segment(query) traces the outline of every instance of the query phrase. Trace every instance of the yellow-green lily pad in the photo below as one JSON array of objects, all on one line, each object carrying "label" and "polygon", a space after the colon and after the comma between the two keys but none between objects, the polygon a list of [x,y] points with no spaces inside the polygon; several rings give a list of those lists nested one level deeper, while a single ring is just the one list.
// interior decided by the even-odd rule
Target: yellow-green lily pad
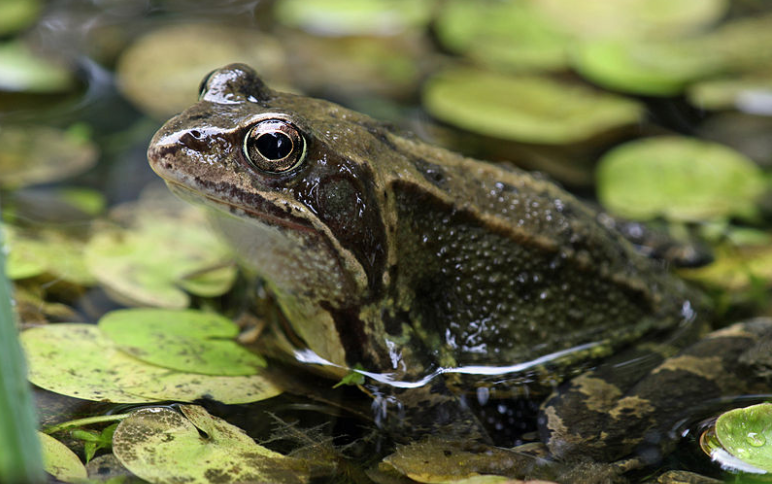
[{"label": "yellow-green lily pad", "polygon": [[747,295],[749,290],[753,289],[755,285],[760,283],[767,288],[772,287],[772,247],[767,244],[757,246],[737,248],[733,250],[717,250],[715,261],[709,265],[698,268],[683,269],[679,270],[679,274],[686,279],[700,283],[708,287],[737,294]]},{"label": "yellow-green lily pad", "polygon": [[723,109],[737,109],[751,113],[757,111],[761,114],[770,114],[772,110],[769,106],[769,101],[759,103],[758,100],[765,99],[772,99],[772,73],[764,77],[756,77],[710,80],[697,83],[688,89],[687,95],[691,103],[702,109],[716,110]]},{"label": "yellow-green lily pad", "polygon": [[94,325],[75,323],[61,323],[38,327],[22,332],[21,341],[27,356],[30,381],[40,387],[50,391],[81,399],[119,403],[147,403],[168,400],[187,402],[202,398],[209,398],[228,404],[248,403],[272,397],[282,393],[279,388],[261,375],[227,377],[178,372],[146,363],[123,352]]},{"label": "yellow-green lily pad", "polygon": [[287,26],[298,27],[311,32],[329,35],[392,35],[412,28],[423,27],[430,19],[433,2],[424,0],[371,0],[364,2],[360,0],[280,0],[276,3],[274,12],[278,21]]},{"label": "yellow-green lily pad", "polygon": [[550,18],[555,23],[574,35],[585,38],[603,38],[646,39],[684,36],[701,29],[719,20],[727,10],[729,2],[724,0],[584,0],[580,2],[573,0],[531,0],[532,4]]},{"label": "yellow-green lily pad", "polygon": [[720,61],[713,53],[708,43],[698,40],[690,40],[666,42],[639,42],[610,39],[602,39],[579,43],[571,51],[571,63],[580,74],[600,86],[622,92],[655,96],[670,96],[678,94],[690,83],[707,77],[721,71],[722,65]]},{"label": "yellow-green lily pad", "polygon": [[104,230],[95,234],[85,249],[87,265],[99,282],[117,299],[127,304],[160,307],[170,309],[184,309],[189,305],[190,299],[187,291],[207,298],[223,294],[229,290],[235,280],[237,269],[231,262],[231,256],[227,248],[212,232],[200,212],[190,207],[181,208],[179,212],[164,211],[162,205],[137,206],[133,215],[135,222],[129,230],[117,228]]},{"label": "yellow-green lily pad", "polygon": [[637,122],[642,116],[642,106],[636,102],[610,94],[601,93],[579,85],[556,81],[546,77],[528,76],[514,76],[466,68],[455,68],[443,72],[430,79],[424,87],[423,102],[427,110],[435,117],[447,123],[475,133],[497,138],[534,143],[557,144],[580,142],[612,129]]},{"label": "yellow-green lily pad", "polygon": [[481,1],[455,0],[443,3],[443,8],[439,10],[435,25],[435,30],[439,39],[446,48],[497,69],[528,70],[557,70],[567,66],[567,46],[570,38],[554,27],[531,3],[520,1]]},{"label": "yellow-green lily pad", "polygon": [[309,481],[308,470],[303,463],[258,445],[240,429],[206,412],[201,406],[181,405],[182,414],[166,407],[139,409],[120,423],[113,436],[113,451],[117,458],[134,474],[154,484],[178,483],[183,482],[190,484],[265,482],[275,484],[301,484]]},{"label": "yellow-green lily pad", "polygon": [[85,467],[77,455],[66,446],[52,437],[44,433],[38,432],[43,457],[44,469],[60,481],[68,483],[74,483],[87,478],[87,472]]},{"label": "yellow-green lily pad", "polygon": [[34,22],[42,10],[43,4],[41,0],[3,0],[0,4],[0,35],[6,35],[21,30]]},{"label": "yellow-green lily pad", "polygon": [[716,422],[715,433],[723,448],[730,454],[744,462],[768,472],[772,472],[772,404],[765,403],[744,408],[735,409],[720,415]]},{"label": "yellow-green lily pad", "polygon": [[[35,184],[59,181],[81,173],[96,164],[98,152],[96,147],[90,140],[81,125],[75,125],[67,130],[36,125],[25,126],[4,125],[0,131],[0,144],[3,148],[0,152],[0,188],[16,188]],[[3,61],[0,57],[0,67]]]},{"label": "yellow-green lily pad", "polygon": [[82,285],[92,285],[95,281],[88,269],[83,258],[83,242],[52,230],[45,230],[35,234],[17,231],[10,226],[6,226],[6,242],[9,252],[6,267],[6,272],[9,278],[13,280],[38,276],[44,274],[49,274],[60,279]]},{"label": "yellow-green lily pad", "polygon": [[103,316],[98,323],[99,329],[121,349],[132,356],[149,363],[179,371],[212,375],[235,376],[256,374],[259,368],[265,366],[265,360],[241,346],[234,340],[240,330],[235,323],[221,315],[194,310],[130,309],[113,311]]},{"label": "yellow-green lily pad", "polygon": [[39,93],[53,93],[67,91],[75,86],[75,78],[67,68],[56,62],[36,54],[26,45],[18,40],[0,43],[0,91]]},{"label": "yellow-green lily pad", "polygon": [[687,221],[719,220],[734,216],[751,219],[757,215],[756,201],[767,189],[761,170],[747,157],[723,145],[685,137],[665,136],[634,141],[613,149],[602,158],[597,169],[597,187],[599,200],[610,212],[626,217],[641,220],[651,219],[660,216],[670,220]]}]

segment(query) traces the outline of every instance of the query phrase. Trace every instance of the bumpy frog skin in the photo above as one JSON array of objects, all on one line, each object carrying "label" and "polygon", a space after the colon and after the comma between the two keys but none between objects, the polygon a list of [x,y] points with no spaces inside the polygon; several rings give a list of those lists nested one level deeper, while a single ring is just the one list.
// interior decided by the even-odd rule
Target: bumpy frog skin
[{"label": "bumpy frog skin", "polygon": [[[442,367],[515,365],[553,354],[572,364],[617,353],[618,349],[648,334],[692,333],[705,310],[702,298],[667,272],[660,263],[642,257],[618,232],[602,223],[599,215],[550,182],[516,169],[473,160],[425,143],[366,116],[326,101],[272,91],[246,65],[232,64],[212,73],[204,82],[199,102],[168,122],[153,138],[148,154],[152,167],[179,196],[212,207],[221,215],[216,222],[241,257],[265,280],[297,336],[318,356],[343,368],[359,364],[372,373],[390,373],[395,380],[416,381]],[[586,375],[571,382],[543,408],[542,433],[548,442],[557,434],[563,444],[553,444],[554,451],[601,440],[596,429],[573,432],[568,426],[573,418],[579,427],[591,421],[558,412],[561,400],[613,419],[639,411],[631,405],[608,417],[625,393],[596,376]],[[462,390],[439,376],[425,393],[448,399]],[[540,367],[529,368],[530,379],[554,381]],[[410,397],[407,392],[400,397],[422,409],[421,397]],[[655,356],[647,370],[662,360]]]}]

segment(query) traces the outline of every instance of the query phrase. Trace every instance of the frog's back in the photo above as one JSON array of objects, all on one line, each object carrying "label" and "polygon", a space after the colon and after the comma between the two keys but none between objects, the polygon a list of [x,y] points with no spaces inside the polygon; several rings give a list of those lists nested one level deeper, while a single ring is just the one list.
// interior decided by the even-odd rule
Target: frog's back
[{"label": "frog's back", "polygon": [[413,158],[412,164],[423,181],[418,184],[400,177],[391,184],[398,217],[395,246],[399,247],[398,266],[392,270],[402,282],[395,286],[412,289],[399,295],[424,334],[441,335],[441,341],[430,343],[443,363],[462,365],[485,364],[513,364],[581,346],[593,356],[603,356],[647,333],[663,331],[695,321],[696,312],[705,310],[702,296],[668,273],[661,263],[642,257],[619,233],[601,223],[597,213],[554,184],[517,169],[476,161],[406,138],[392,136],[393,143]]}]

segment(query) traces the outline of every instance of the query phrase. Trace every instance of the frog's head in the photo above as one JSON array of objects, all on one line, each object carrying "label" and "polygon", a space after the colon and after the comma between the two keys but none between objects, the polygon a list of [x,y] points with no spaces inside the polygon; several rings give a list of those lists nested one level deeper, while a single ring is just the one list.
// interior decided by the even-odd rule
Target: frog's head
[{"label": "frog's head", "polygon": [[211,73],[202,83],[199,102],[165,124],[153,138],[148,153],[151,166],[179,196],[213,207],[226,215],[217,221],[240,255],[267,279],[279,296],[302,305],[330,305],[339,308],[359,306],[381,286],[386,255],[382,182],[372,163],[385,148],[377,133],[383,128],[371,119],[328,102],[274,91],[267,87],[247,65],[232,64]]}]

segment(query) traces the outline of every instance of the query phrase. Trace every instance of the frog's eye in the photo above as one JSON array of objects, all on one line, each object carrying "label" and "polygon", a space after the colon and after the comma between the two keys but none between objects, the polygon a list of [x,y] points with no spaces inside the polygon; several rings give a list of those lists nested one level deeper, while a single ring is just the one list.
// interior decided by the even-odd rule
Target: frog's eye
[{"label": "frog's eye", "polygon": [[250,129],[244,140],[243,151],[249,161],[258,169],[270,173],[282,173],[287,172],[300,165],[305,156],[306,150],[305,139],[299,130],[289,122],[278,119],[270,119],[259,122]]},{"label": "frog's eye", "polygon": [[203,78],[199,86],[199,91],[198,89],[199,96],[199,100],[201,100],[207,89],[209,80],[210,80],[212,76],[216,71],[217,70],[212,70]]}]

